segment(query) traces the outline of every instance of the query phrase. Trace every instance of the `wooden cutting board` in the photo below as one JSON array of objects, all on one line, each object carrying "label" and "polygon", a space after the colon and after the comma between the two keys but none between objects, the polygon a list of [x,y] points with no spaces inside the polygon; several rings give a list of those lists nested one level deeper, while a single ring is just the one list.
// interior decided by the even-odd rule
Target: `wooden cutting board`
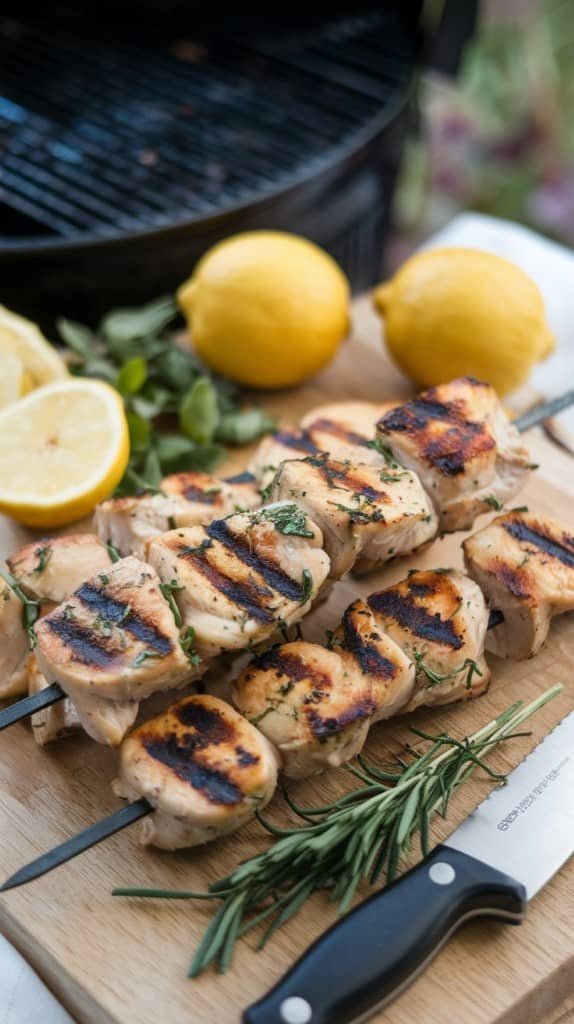
[{"label": "wooden cutting board", "polygon": [[[257,824],[206,848],[172,854],[138,848],[137,825],[32,885],[0,896],[0,928],[33,964],[68,1009],[81,1022],[136,1024],[238,1024],[242,1009],[262,994],[333,919],[333,909],[320,894],[260,954],[253,951],[254,940],[240,942],[231,970],[224,976],[208,973],[192,983],[185,978],[189,961],[210,916],[206,904],[119,900],[111,897],[112,886],[133,885],[200,889],[269,842]],[[417,982],[374,1020],[403,1024],[538,1024],[546,1013],[549,1020],[570,1020],[574,987],[574,863],[561,871],[531,905],[526,922],[518,929],[494,923],[475,923],[456,936]],[[28,726],[19,725],[0,735],[0,878],[118,806],[108,786],[115,772],[116,755],[79,736],[43,750],[37,749]],[[532,720],[532,737],[515,741],[492,762],[509,768],[520,761],[532,747],[574,704],[574,614],[556,621],[547,645],[535,659],[515,665],[492,659],[493,679],[490,692],[479,700],[388,722],[371,730],[368,754],[382,760],[407,737],[409,724],[466,735],[517,699],[529,700],[556,681],[564,682],[564,693]],[[267,405],[287,422],[296,423],[302,413],[321,401],[358,398],[381,400],[408,394],[408,386],[381,353],[379,325],[364,298],[356,304],[354,333],[331,368],[308,387],[270,399]],[[555,514],[574,526],[574,462],[534,431],[529,437],[534,459],[542,465],[520,497],[537,511]],[[460,534],[439,541],[422,556],[398,563],[360,583],[351,579],[337,585],[329,601],[304,626],[307,638],[322,637],[324,628],[333,626],[349,601],[401,578],[409,568],[460,563]],[[444,838],[486,793],[490,784],[478,776],[453,800],[448,821],[437,824],[435,839]],[[299,802],[316,802],[335,797],[341,787],[341,772],[292,786]],[[0,557],[26,539],[26,532],[5,521],[0,524]],[[273,804],[279,821],[284,813],[279,796]],[[246,456],[242,452],[230,468],[240,467]]]}]

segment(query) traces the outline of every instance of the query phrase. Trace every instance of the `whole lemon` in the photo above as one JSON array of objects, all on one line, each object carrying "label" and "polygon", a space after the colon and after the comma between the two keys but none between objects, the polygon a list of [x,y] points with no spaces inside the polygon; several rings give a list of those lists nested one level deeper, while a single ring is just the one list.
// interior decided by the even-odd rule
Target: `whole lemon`
[{"label": "whole lemon", "polygon": [[374,295],[375,306],[384,318],[386,343],[396,364],[418,385],[431,386],[465,374],[490,382],[501,395],[525,383],[532,365],[547,356],[555,347],[555,340],[546,322],[542,295],[532,279],[511,262],[490,253],[466,248],[443,248],[422,251],[406,261],[393,278],[376,289]]},{"label": "whole lemon", "polygon": [[331,360],[349,328],[349,286],[346,277],[332,258],[316,245],[298,236],[276,231],[254,231],[233,236],[212,247],[198,263],[191,277],[178,290],[179,305],[189,324],[195,347],[200,357],[213,371],[245,385],[260,388],[280,388],[299,384],[318,372]]}]

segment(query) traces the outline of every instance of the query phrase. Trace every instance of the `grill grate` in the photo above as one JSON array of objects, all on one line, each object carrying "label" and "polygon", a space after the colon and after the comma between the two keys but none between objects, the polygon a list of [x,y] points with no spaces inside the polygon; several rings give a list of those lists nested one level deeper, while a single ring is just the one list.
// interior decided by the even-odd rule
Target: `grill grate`
[{"label": "grill grate", "polygon": [[5,241],[17,234],[77,239],[83,236],[107,238],[203,218],[261,198],[329,165],[366,135],[393,101],[403,95],[413,68],[413,40],[393,11],[378,9],[336,21],[310,33],[281,39],[235,37],[202,47],[181,40],[177,44],[103,38],[84,42],[61,28],[43,28],[12,20],[0,21],[0,63],[2,67],[2,94],[0,98],[0,235]]}]

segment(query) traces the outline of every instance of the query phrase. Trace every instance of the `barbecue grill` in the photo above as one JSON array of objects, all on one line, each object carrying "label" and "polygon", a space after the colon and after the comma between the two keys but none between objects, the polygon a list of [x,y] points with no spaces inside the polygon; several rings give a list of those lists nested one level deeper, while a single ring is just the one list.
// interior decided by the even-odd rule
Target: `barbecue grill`
[{"label": "barbecue grill", "polygon": [[143,18],[136,32],[101,27],[97,20],[52,14],[50,20],[14,15],[0,19],[0,244],[1,302],[45,320],[63,313],[90,320],[114,304],[139,302],[177,286],[211,243],[234,232],[259,227],[285,228],[308,236],[329,249],[359,289],[378,279],[393,184],[406,130],[419,41],[415,4],[381,6],[325,19],[258,19],[242,27],[240,18],[221,18],[227,30],[194,21],[194,31],[179,18]]}]

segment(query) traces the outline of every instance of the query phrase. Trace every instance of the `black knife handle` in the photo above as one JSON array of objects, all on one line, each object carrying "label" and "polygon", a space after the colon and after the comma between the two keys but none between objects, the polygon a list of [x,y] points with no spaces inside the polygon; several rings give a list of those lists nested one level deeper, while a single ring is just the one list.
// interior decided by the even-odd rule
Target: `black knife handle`
[{"label": "black knife handle", "polygon": [[461,923],[474,916],[496,917],[517,925],[523,919],[526,906],[525,888],[512,878],[465,854],[445,846],[438,846],[423,862],[391,885],[369,898],[320,937],[267,995],[244,1012],[243,1024],[342,1024],[365,1019],[413,980]]}]

